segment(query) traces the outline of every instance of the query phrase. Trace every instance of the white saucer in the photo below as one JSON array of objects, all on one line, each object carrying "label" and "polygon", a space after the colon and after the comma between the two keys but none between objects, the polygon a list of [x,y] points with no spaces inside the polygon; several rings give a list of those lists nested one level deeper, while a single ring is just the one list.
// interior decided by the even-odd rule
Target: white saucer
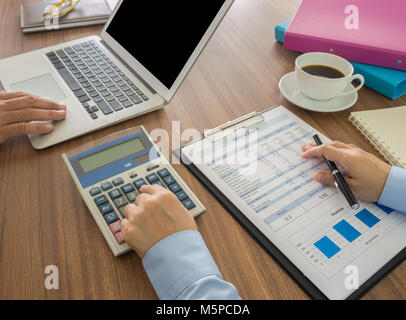
[{"label": "white saucer", "polygon": [[[344,96],[339,97],[329,100],[322,101],[314,100],[308,97],[301,93],[298,87],[294,71],[285,75],[280,79],[279,86],[281,92],[286,99],[297,106],[311,111],[322,112],[333,112],[342,111],[347,109],[353,106],[356,102],[358,98],[357,92]],[[349,90],[354,89],[354,85],[349,84],[345,90]]]}]

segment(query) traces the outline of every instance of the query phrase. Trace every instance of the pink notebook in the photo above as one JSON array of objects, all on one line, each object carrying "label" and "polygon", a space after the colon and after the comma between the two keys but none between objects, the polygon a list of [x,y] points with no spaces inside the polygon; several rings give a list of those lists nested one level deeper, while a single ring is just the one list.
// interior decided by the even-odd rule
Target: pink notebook
[{"label": "pink notebook", "polygon": [[[402,70],[406,70],[406,0],[303,0],[301,5],[295,17],[289,26],[285,36],[284,48],[304,52],[329,52],[343,57],[351,61],[375,65]],[[357,30],[356,15],[358,14],[358,28]]]}]

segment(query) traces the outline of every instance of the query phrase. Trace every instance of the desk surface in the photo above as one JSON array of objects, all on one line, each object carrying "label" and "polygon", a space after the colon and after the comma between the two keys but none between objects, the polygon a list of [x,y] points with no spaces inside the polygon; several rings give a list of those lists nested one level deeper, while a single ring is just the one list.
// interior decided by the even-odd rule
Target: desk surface
[{"label": "desk surface", "polygon": [[[304,120],[333,139],[354,143],[371,152],[376,153],[346,119],[351,111],[406,105],[406,97],[392,101],[367,88],[362,88],[357,104],[349,110],[332,114],[323,114],[305,111],[294,106],[284,99],[278,89],[278,82],[282,75],[293,70],[296,53],[285,51],[274,39],[274,25],[292,18],[300,0],[237,0],[172,101],[161,110],[41,151],[34,150],[25,136],[0,145],[0,299],[155,299],[156,295],[137,255],[133,252],[119,258],[114,257],[82,200],[61,158],[62,153],[74,146],[137,125],[144,125],[148,131],[162,127],[170,132],[172,121],[180,121],[181,130],[194,127],[201,132],[253,111],[259,111],[273,105],[282,104]],[[225,279],[235,284],[241,296],[246,299],[308,299],[307,295],[288,275],[245,231],[223,208],[203,186],[181,164],[174,167],[207,208],[207,212],[197,219],[198,226]],[[102,27],[89,27],[35,34],[23,35],[19,27],[19,5],[25,0],[1,0],[0,5],[0,59],[43,47],[99,33]],[[403,262],[363,297],[369,299],[406,299],[406,262]],[[59,267],[60,290],[45,290],[44,284],[46,265],[55,265]]]}]

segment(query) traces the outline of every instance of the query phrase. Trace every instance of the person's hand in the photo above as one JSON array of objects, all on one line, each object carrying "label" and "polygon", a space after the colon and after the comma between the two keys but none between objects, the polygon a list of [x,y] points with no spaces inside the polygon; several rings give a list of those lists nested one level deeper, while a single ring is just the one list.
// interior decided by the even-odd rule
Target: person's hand
[{"label": "person's hand", "polygon": [[[304,153],[301,155],[305,160],[314,157],[319,158],[323,156],[329,160],[337,163],[344,169],[347,175],[345,179],[351,190],[358,199],[373,202],[378,201],[382,193],[391,169],[391,166],[373,155],[361,149],[354,145],[349,145],[338,141],[329,143],[325,143],[321,146],[317,146],[313,143],[301,146]],[[329,170],[324,170],[316,173],[314,179],[323,184],[334,186],[334,180]]]},{"label": "person's hand", "polygon": [[51,101],[51,100],[20,92],[12,93],[0,92],[0,144],[11,138],[23,135],[36,134],[45,134],[53,131],[53,124],[37,123],[31,123],[31,121],[45,121],[54,120],[56,121],[65,119],[66,115],[66,106]]},{"label": "person's hand", "polygon": [[197,230],[196,224],[192,216],[172,192],[158,185],[143,185],[140,190],[142,193],[137,196],[135,203],[127,205],[124,212],[126,217],[121,223],[121,228],[123,236],[128,245],[137,252],[142,259],[148,250],[161,240],[170,235],[180,231],[191,230]]}]

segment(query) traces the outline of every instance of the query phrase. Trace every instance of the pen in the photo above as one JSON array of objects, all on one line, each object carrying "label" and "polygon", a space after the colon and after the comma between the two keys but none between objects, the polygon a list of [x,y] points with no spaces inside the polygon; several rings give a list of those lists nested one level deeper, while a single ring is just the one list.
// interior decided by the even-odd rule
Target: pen
[{"label": "pen", "polygon": [[[337,166],[334,162],[327,160],[323,155],[323,158],[327,164],[332,173],[332,175],[335,181],[335,185],[337,189],[341,192],[347,201],[350,207],[355,210],[359,209],[359,204],[357,200],[352,192],[349,187],[342,175],[339,171]],[[323,144],[320,138],[317,134],[313,134],[313,138],[316,144],[319,146]]]}]

